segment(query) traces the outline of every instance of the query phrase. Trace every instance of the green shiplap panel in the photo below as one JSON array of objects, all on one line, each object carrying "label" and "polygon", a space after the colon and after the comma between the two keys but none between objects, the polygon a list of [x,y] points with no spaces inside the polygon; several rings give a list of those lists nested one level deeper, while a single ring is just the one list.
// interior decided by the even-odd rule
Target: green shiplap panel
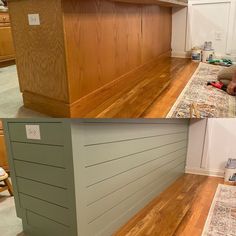
[{"label": "green shiplap panel", "polygon": [[22,207],[23,208],[36,213],[44,217],[54,221],[62,224],[68,226],[70,225],[70,221],[69,210],[63,207],[58,206],[39,199],[20,193],[19,195],[20,197],[20,203]]},{"label": "green shiplap panel", "polygon": [[50,165],[58,167],[64,167],[65,169],[66,155],[64,152],[64,147],[59,146],[43,145],[34,144],[26,143],[12,142],[12,144],[13,158],[19,160],[33,162],[37,163],[42,164]]},{"label": "green shiplap panel", "polygon": [[41,199],[54,204],[65,207],[69,208],[68,197],[68,190],[67,190],[53,186],[46,184],[44,184],[30,180],[18,177],[17,178],[17,183],[19,192],[20,192],[27,195]]},{"label": "green shiplap panel", "polygon": [[[15,199],[18,215],[22,220],[24,229],[29,236],[50,236],[54,235],[63,236],[77,236],[77,227],[75,194],[74,183],[74,174],[71,139],[71,129],[69,120],[65,119],[4,119],[4,125],[11,169],[11,175],[15,193]],[[33,140],[27,139],[25,125],[39,125],[40,130],[41,140]]]},{"label": "green shiplap panel", "polygon": [[[86,183],[88,186],[104,180],[107,179],[136,167],[143,165],[148,162],[159,158],[162,156],[179,149],[183,147],[187,143],[183,144],[183,141],[179,142],[175,141],[177,142],[175,144],[179,145],[176,149],[172,149],[172,146],[170,145],[161,146],[160,148],[153,149],[149,151],[143,151],[136,154],[134,154],[108,162],[102,163],[98,165],[92,166],[88,168],[86,168]],[[170,139],[170,143],[172,141],[171,137]],[[132,147],[129,149],[128,150],[132,149]],[[116,149],[113,151],[116,152]],[[137,148],[139,150],[138,145]]]},{"label": "green shiplap panel", "polygon": [[48,236],[69,236],[71,235],[70,228],[68,227],[51,220],[29,211],[27,211],[26,213],[27,223],[29,225],[27,226],[31,228],[25,231],[29,231],[27,235]]},{"label": "green shiplap panel", "polygon": [[[156,170],[159,165],[162,169],[164,167],[161,167],[167,163],[168,163],[168,157],[169,156],[165,155],[158,158],[154,158],[142,165],[140,165],[135,168],[129,170],[106,180],[98,183],[88,188],[87,189],[87,194],[86,199],[88,204],[97,200],[113,192],[122,187],[126,184],[130,183],[152,171]],[[175,155],[176,151],[174,150],[185,150],[185,154],[187,149],[186,145],[186,141],[182,141],[181,143],[172,144],[168,146],[168,150],[170,156],[173,152]]]},{"label": "green shiplap panel", "polygon": [[135,208],[141,208],[160,193],[166,189],[170,184],[183,174],[183,170],[186,163],[182,163],[176,167],[166,175],[164,175],[155,182],[145,187],[140,191],[130,197],[116,206],[89,224],[88,225],[88,229],[89,235],[103,236],[107,235],[111,235],[117,227],[121,227],[126,221],[136,213]]},{"label": "green shiplap panel", "polygon": [[14,159],[14,163],[16,172],[16,176],[21,177],[28,179],[33,180],[47,184],[56,186],[58,187],[67,188],[67,185],[66,170],[61,168],[54,167],[26,162],[15,160]]},{"label": "green shiplap panel", "polygon": [[186,155],[186,147],[177,151],[171,152],[168,154],[159,158],[155,159],[152,161],[145,163],[147,164],[140,165],[135,168],[112,177],[96,184],[88,188],[87,189],[87,204],[90,204],[111,194],[123,188],[128,185],[133,183],[143,177],[151,175],[153,173],[158,173],[156,174],[162,173],[163,169],[165,169],[168,164],[175,159]]},{"label": "green shiplap panel", "polygon": [[162,176],[166,174],[166,172],[170,172],[171,174],[171,169],[175,166],[179,165],[184,162],[185,162],[185,155],[181,154],[183,155],[178,157],[172,155],[172,157],[168,159],[169,162],[160,169],[157,169],[157,170],[146,175],[141,178],[136,180],[136,181],[131,183],[107,196],[104,197],[98,201],[88,206],[88,222],[90,222],[109,211],[110,210],[123,201],[140,191],[147,186],[152,184],[154,182],[158,181]]},{"label": "green shiplap panel", "polygon": [[111,161],[125,156],[151,149],[155,148],[172,143],[182,141],[187,139],[187,134],[188,133],[185,132],[181,133],[167,135],[154,137],[148,137],[141,139],[134,139],[126,141],[120,142],[115,142],[103,144],[98,145],[86,146],[85,152],[86,158],[86,166],[95,165],[99,163],[104,162]]},{"label": "green shiplap panel", "polygon": [[177,133],[182,132],[186,132],[188,128],[185,124],[165,124],[159,125],[151,123],[149,124],[139,124],[131,123],[122,125],[113,123],[102,123],[98,125],[96,124],[86,124],[85,126],[86,132],[84,137],[84,141],[86,145],[91,145],[104,143],[109,142],[115,142],[119,141],[132,139],[143,138],[153,136],[161,136],[169,134]]},{"label": "green shiplap panel", "polygon": [[[29,122],[23,123],[25,122],[19,123],[13,123],[9,122],[8,125],[9,129],[9,133],[11,141],[25,142],[28,143],[48,144],[55,145],[63,145],[64,141],[63,132],[61,132],[61,123],[46,123],[38,122],[40,123],[34,122]],[[35,140],[27,139],[25,125],[38,125],[40,126],[40,130],[41,140]]]}]

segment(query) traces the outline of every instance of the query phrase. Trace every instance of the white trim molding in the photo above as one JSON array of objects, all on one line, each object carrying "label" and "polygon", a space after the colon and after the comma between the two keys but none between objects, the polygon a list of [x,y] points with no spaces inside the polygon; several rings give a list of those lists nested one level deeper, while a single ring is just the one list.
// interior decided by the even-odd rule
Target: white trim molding
[{"label": "white trim molding", "polygon": [[182,42],[185,44],[182,52],[179,52],[178,49],[173,48],[172,56],[175,57],[189,57],[191,54],[191,50],[194,45],[192,43],[193,18],[193,12],[194,6],[199,5],[221,4],[225,3],[230,4],[230,8],[228,16],[228,23],[226,31],[226,44],[224,52],[216,55],[224,57],[231,59],[235,61],[236,58],[234,42],[234,38],[236,27],[236,0],[189,0],[187,13],[185,13],[186,15],[186,24],[185,26],[181,25],[174,27],[185,27],[186,29],[186,33],[185,38],[185,42]]},{"label": "white trim molding", "polygon": [[192,174],[201,175],[208,176],[219,177],[224,178],[224,171],[220,170],[212,170],[200,168],[187,168],[186,166],[185,173]]}]

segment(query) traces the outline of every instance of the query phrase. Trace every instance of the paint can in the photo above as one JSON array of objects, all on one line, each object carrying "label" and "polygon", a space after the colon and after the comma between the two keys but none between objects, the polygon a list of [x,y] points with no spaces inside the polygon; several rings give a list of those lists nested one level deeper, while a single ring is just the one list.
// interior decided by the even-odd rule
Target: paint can
[{"label": "paint can", "polygon": [[202,53],[202,62],[207,63],[209,62],[207,61],[214,59],[215,54],[214,51],[215,50],[203,50]]},{"label": "paint can", "polygon": [[192,51],[192,56],[191,57],[193,62],[201,62],[202,57],[202,53],[201,49],[197,48],[193,48]]},{"label": "paint can", "polygon": [[225,182],[228,183],[236,183],[236,159],[229,159],[226,165],[225,170]]}]

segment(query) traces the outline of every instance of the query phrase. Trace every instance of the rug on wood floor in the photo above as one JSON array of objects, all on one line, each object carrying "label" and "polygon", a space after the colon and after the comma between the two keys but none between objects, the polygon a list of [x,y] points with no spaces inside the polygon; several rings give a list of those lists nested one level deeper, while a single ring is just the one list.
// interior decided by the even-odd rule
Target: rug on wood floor
[{"label": "rug on wood floor", "polygon": [[236,97],[228,95],[226,92],[217,89],[211,86],[207,86],[207,81],[216,81],[218,72],[224,68],[222,66],[218,66],[202,63],[201,62],[196,71],[180,95],[168,114],[166,118],[190,118],[190,105],[195,103],[199,109],[200,115],[202,118],[207,117],[236,117]]},{"label": "rug on wood floor", "polygon": [[234,186],[230,186],[219,184],[214,198],[211,206],[205,226],[203,231],[202,236],[236,236],[236,187]]}]

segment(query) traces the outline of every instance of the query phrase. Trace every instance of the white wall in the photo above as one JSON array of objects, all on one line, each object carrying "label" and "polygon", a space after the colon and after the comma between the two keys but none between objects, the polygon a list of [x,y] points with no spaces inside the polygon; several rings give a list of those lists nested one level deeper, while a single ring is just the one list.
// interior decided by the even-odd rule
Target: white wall
[{"label": "white wall", "polygon": [[[187,160],[186,172],[191,173],[203,174],[219,176],[224,176],[224,168],[228,158],[236,158],[236,119],[222,118],[220,119],[211,119],[199,121],[191,121],[189,132],[189,140]],[[204,137],[204,132],[206,134]]]},{"label": "white wall", "polygon": [[[236,9],[236,0],[189,0],[189,7],[184,9],[180,9],[176,8],[173,9],[172,28],[172,48],[173,56],[187,56],[186,52],[189,52],[193,46],[199,46],[203,45],[205,41],[212,41],[215,50],[218,56],[236,56]],[[217,37],[220,36],[220,39]]]}]

